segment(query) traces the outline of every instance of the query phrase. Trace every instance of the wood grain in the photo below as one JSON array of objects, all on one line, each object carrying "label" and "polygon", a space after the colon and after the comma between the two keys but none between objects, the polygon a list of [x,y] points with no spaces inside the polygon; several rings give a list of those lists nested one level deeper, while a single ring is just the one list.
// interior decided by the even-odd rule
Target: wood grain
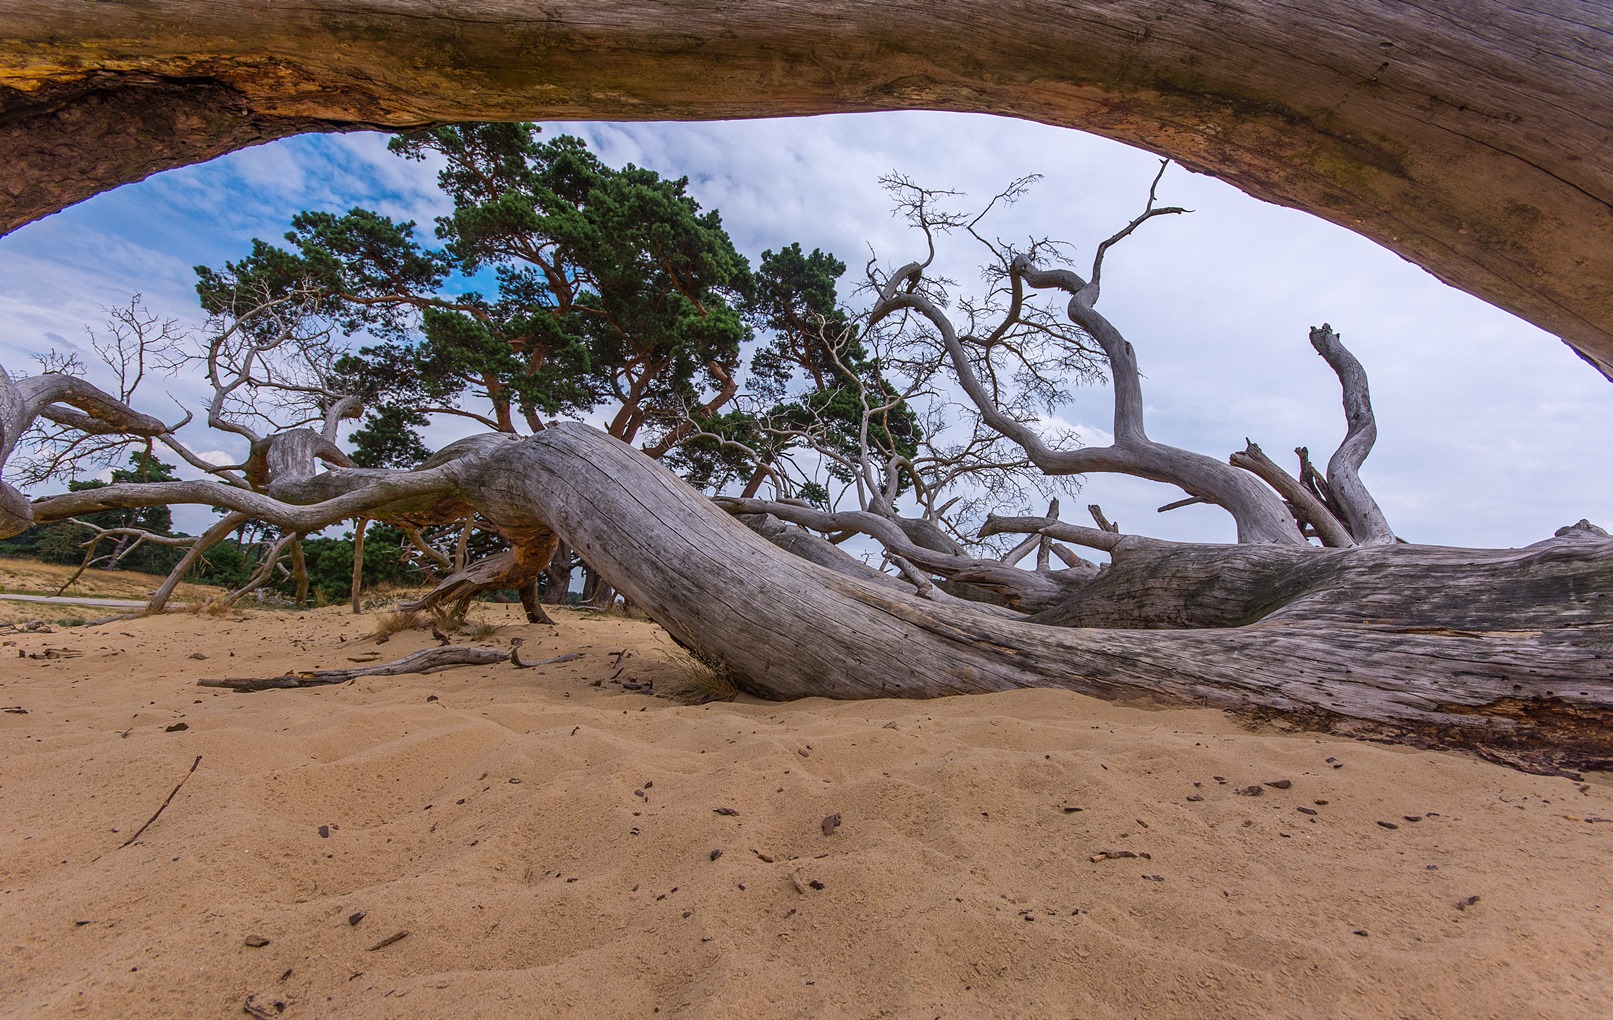
[{"label": "wood grain", "polygon": [[[539,516],[680,643],[721,664],[742,688],[769,698],[923,697],[1050,686],[1115,700],[1184,702],[1245,711],[1270,712],[1422,742],[1526,750],[1541,767],[1613,761],[1613,602],[1613,540],[1569,535],[1523,550],[1486,552],[1397,545],[1309,551],[1282,547],[1175,547],[1202,569],[1182,572],[1180,563],[1147,565],[1146,550],[1126,573],[1132,584],[1157,584],[1148,598],[1179,600],[1185,616],[1169,630],[1106,629],[1113,621],[1078,619],[1057,627],[924,600],[781,552],[651,460],[586,425],[562,424],[517,443],[488,440],[485,455],[465,458],[459,476],[462,494],[498,525]],[[1246,626],[1226,627],[1186,618],[1197,603],[1228,608],[1241,590]],[[1276,584],[1265,606],[1250,611],[1247,595]],[[1246,586],[1213,570],[1217,558],[1227,571],[1248,574]],[[1118,584],[1105,596],[1136,600]],[[1167,556],[1170,543],[1148,543],[1148,549]]]}]

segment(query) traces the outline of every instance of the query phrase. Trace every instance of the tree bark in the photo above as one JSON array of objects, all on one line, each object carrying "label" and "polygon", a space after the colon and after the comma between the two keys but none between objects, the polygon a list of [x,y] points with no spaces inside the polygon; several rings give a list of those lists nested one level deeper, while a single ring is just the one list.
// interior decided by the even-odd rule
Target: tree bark
[{"label": "tree bark", "polygon": [[[1115,700],[1180,702],[1253,712],[1277,712],[1334,728],[1426,743],[1523,753],[1527,763],[1545,768],[1613,762],[1613,596],[1613,540],[1569,535],[1522,551],[1486,554],[1407,546],[1329,551],[1279,547],[1224,547],[1228,555],[1250,555],[1253,590],[1300,562],[1316,573],[1284,605],[1242,626],[1144,631],[1045,626],[927,601],[787,555],[736,522],[674,476],[624,445],[584,426],[560,425],[517,443],[490,442],[456,465],[460,493],[497,527],[515,527],[539,517],[681,643],[721,662],[742,688],[766,698],[928,696],[1051,686]],[[1415,596],[1394,591],[1420,576],[1427,606],[1412,615]],[[1188,608],[1200,597],[1189,585],[1172,597]],[[1375,582],[1385,562],[1396,568],[1391,585]],[[1207,569],[1203,585],[1237,588]],[[1400,616],[1373,608],[1386,595]],[[1354,556],[1383,557],[1351,568]]]},{"label": "tree bark", "polygon": [[549,604],[563,606],[567,604],[573,568],[572,563],[573,554],[569,545],[562,539],[558,543],[550,563],[543,573],[544,601]]},{"label": "tree bark", "polygon": [[352,612],[356,615],[362,613],[362,576],[364,557],[365,536],[369,522],[368,518],[359,517],[355,523],[354,542],[354,559],[351,577],[350,598]]},{"label": "tree bark", "polygon": [[1102,133],[1218,175],[1259,198],[1308,210],[1370,237],[1447,280],[1559,334],[1605,372],[1613,370],[1613,164],[1592,155],[1605,147],[1613,101],[1613,63],[1605,59],[1613,12],[1606,4],[1548,2],[1253,0],[1211,5],[1191,0],[1002,0],[752,2],[717,6],[695,0],[550,0],[541,11],[516,0],[351,0],[336,7],[279,0],[151,0],[137,5],[40,0],[0,9],[0,151],[7,153],[7,180],[0,188],[0,229],[10,229],[109,187],[301,130],[392,129],[469,119],[718,118],[900,109],[949,109],[1005,114]]}]

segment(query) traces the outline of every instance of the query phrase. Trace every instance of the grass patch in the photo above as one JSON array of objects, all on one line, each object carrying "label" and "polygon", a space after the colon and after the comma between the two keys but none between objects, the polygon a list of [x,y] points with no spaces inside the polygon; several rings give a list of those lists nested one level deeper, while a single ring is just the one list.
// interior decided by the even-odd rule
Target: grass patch
[{"label": "grass patch", "polygon": [[395,634],[410,630],[420,629],[428,625],[428,618],[418,611],[393,610],[379,615],[375,618],[375,627],[372,636],[377,643],[383,643]]},{"label": "grass patch", "polygon": [[740,692],[725,664],[714,657],[698,653],[690,653],[675,676],[659,681],[658,692],[670,700],[683,704],[697,705],[734,699]]}]

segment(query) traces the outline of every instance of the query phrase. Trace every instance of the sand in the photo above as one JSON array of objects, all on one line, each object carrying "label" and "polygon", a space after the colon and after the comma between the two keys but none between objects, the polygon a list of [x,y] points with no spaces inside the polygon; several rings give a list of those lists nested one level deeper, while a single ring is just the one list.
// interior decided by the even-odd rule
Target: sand
[{"label": "sand", "polygon": [[[1081,1017],[1613,1017],[1613,782],[1528,776],[1469,757],[1243,726],[1219,712],[1118,707],[1067,693],[1034,692],[929,701],[674,704],[620,683],[671,685],[690,669],[666,636],[649,623],[571,611],[553,628],[524,624],[506,607],[487,608],[497,644],[519,635],[528,660],[579,650],[580,660],[526,671],[503,665],[247,695],[196,687],[196,679],[334,666],[379,650],[389,659],[432,644],[429,634],[408,631],[375,648],[371,620],[339,610],[185,615],[0,637],[0,705],[27,711],[0,713],[0,1015],[11,1017]],[[120,848],[184,778],[180,791],[134,844]]]}]

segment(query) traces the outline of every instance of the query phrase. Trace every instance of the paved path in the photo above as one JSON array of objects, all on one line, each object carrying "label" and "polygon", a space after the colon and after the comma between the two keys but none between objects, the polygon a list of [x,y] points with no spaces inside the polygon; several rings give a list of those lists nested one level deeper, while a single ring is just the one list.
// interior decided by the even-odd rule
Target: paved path
[{"label": "paved path", "polygon": [[147,604],[145,600],[135,600],[54,596],[43,596],[23,594],[0,593],[0,599],[13,601],[32,602],[61,605],[70,605],[115,608],[142,608]]}]

